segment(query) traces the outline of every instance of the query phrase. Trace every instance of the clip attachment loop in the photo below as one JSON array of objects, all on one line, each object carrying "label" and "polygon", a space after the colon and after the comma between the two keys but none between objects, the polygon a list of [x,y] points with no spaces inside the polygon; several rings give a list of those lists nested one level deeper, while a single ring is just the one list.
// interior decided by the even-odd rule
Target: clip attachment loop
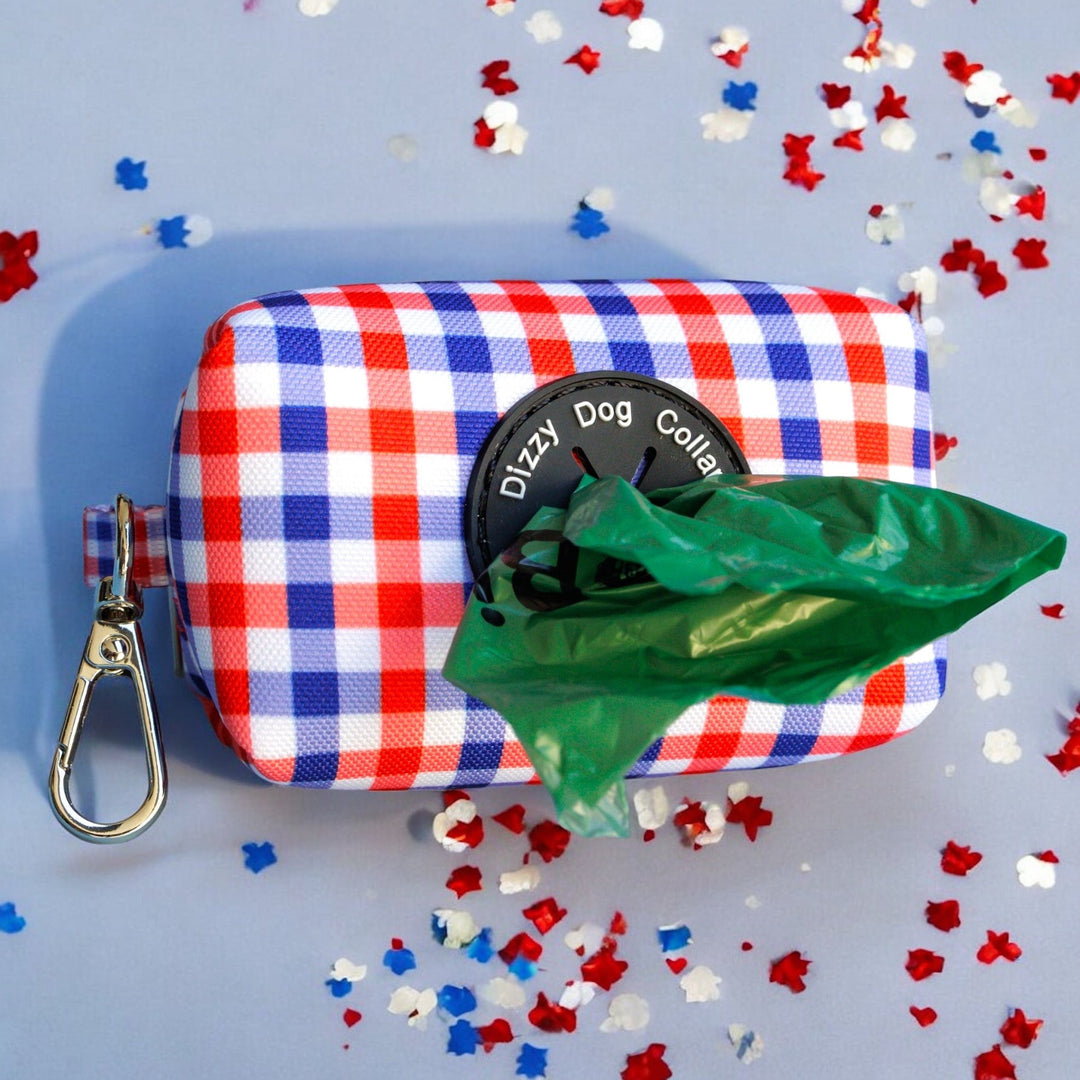
[{"label": "clip attachment loop", "polygon": [[[99,581],[95,602],[94,618],[70,698],[49,775],[49,790],[51,805],[60,823],[76,837],[90,842],[111,843],[132,839],[147,829],[158,817],[166,800],[167,781],[161,734],[139,621],[143,613],[141,590],[133,580],[134,518],[131,500],[121,493],[116,497],[116,545],[113,574]],[[136,696],[145,745],[149,787],[142,805],[128,817],[115,823],[98,823],[82,815],[71,802],[69,780],[82,730],[87,718],[95,685],[101,677],[127,676],[132,682]]]}]

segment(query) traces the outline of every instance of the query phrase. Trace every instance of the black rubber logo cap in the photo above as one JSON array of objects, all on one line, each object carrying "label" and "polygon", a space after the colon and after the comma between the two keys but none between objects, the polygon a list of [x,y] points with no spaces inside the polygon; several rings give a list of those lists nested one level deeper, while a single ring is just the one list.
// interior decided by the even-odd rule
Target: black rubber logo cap
[{"label": "black rubber logo cap", "polygon": [[464,530],[472,574],[476,577],[516,538],[541,505],[564,507],[584,474],[600,477],[619,474],[643,491],[684,484],[712,473],[749,473],[748,465],[735,439],[719,420],[693,398],[668,384],[652,378],[620,372],[591,372],[568,376],[536,390],[514,405],[491,431],[474,464],[467,491]]}]

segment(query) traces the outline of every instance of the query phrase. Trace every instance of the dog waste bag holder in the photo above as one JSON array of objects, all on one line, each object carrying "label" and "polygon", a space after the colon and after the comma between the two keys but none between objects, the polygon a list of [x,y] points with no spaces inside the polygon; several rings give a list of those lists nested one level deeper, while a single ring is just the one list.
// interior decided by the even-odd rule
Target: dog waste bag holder
[{"label": "dog waste bag holder", "polygon": [[714,473],[746,473],[750,471],[740,447],[725,426],[696,400],[672,386],[652,378],[620,372],[579,373],[549,383],[516,403],[491,431],[474,464],[466,496],[464,532],[473,577],[479,577],[497,555],[512,544],[540,506],[565,507],[584,474],[596,477],[619,475],[644,492],[684,484]]}]

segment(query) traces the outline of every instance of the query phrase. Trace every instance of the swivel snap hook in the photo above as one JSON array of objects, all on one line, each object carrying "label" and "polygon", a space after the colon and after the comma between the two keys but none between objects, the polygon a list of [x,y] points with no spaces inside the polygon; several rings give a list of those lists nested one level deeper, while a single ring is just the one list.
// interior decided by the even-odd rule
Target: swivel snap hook
[{"label": "swivel snap hook", "polygon": [[[109,843],[132,839],[147,829],[160,814],[166,799],[167,778],[159,723],[139,621],[143,613],[141,591],[133,579],[134,520],[131,499],[121,494],[116,497],[116,544],[113,574],[101,580],[96,595],[93,622],[74,683],[49,775],[50,802],[60,823],[76,837],[90,842]],[[111,823],[94,822],[76,810],[69,794],[69,781],[81,734],[87,718],[95,685],[101,677],[127,676],[131,681],[136,695],[145,746],[148,777],[147,795],[139,808],[125,819]]]}]

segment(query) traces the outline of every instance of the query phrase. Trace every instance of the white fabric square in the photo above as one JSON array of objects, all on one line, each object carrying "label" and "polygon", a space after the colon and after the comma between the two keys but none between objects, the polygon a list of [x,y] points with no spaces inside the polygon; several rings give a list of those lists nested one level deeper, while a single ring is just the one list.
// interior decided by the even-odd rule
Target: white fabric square
[{"label": "white fabric square", "polygon": [[852,703],[846,704],[826,702],[823,707],[823,711],[820,734],[824,736],[851,736],[858,732],[863,718],[863,703]]},{"label": "white fabric square", "polygon": [[243,453],[238,455],[239,490],[241,496],[281,496],[283,492],[283,459],[281,453]]},{"label": "white fabric square", "polygon": [[781,729],[784,717],[784,706],[766,702],[750,701],[747,706],[743,727],[743,731],[747,733],[754,733],[777,734]]},{"label": "white fabric square", "polygon": [[248,628],[246,632],[247,636],[247,665],[249,671],[286,673],[292,671],[291,632],[288,628]]},{"label": "white fabric square", "polygon": [[462,557],[462,544],[455,540],[422,540],[419,546],[420,552],[421,580],[426,583],[448,583],[461,582],[465,572]]},{"label": "white fabric square", "polygon": [[730,344],[764,344],[764,339],[760,323],[755,315],[749,314],[743,315],[722,313],[717,316],[720,323],[724,338]]},{"label": "white fabric square", "polygon": [[493,377],[495,393],[496,408],[499,413],[503,413],[513,406],[523,397],[537,387],[537,377],[531,372],[526,373],[494,372]]},{"label": "white fabric square", "polygon": [[416,336],[429,336],[443,338],[443,329],[441,321],[437,312],[427,308],[398,308],[395,312],[404,334]]},{"label": "white fabric square", "polygon": [[282,584],[288,580],[286,557],[286,543],[282,538],[273,540],[242,540],[244,583],[249,584]]},{"label": "white fabric square", "polygon": [[883,347],[891,347],[909,351],[913,350],[916,345],[916,334],[915,325],[909,316],[900,310],[895,312],[872,313],[871,317],[880,338],[880,342]]},{"label": "white fabric square", "polygon": [[527,337],[520,317],[515,311],[482,311],[477,312],[484,334],[489,337],[523,340]]},{"label": "white fabric square", "polygon": [[280,381],[280,365],[276,363],[259,363],[239,363],[233,368],[234,388],[237,409],[242,409],[266,407],[277,407],[281,404]]},{"label": "white fabric square", "polygon": [[910,428],[915,428],[916,394],[914,388],[904,387],[890,384],[885,387],[886,407],[886,416],[888,424],[899,427]]},{"label": "white fabric square", "polygon": [[251,725],[251,750],[253,758],[265,760],[295,758],[297,750],[296,730],[295,719],[289,715],[269,715],[259,714]]},{"label": "white fabric square", "polygon": [[325,365],[321,369],[324,386],[324,400],[326,405],[333,408],[367,409],[369,404],[368,376],[365,368],[352,365],[337,366]]},{"label": "white fabric square", "polygon": [[850,381],[815,380],[813,384],[817,416],[820,421],[835,421],[854,422],[854,404],[852,388]]},{"label": "white fabric square", "polygon": [[337,496],[371,496],[373,492],[373,459],[370,451],[332,451],[327,454],[327,494],[332,497]]},{"label": "white fabric square", "polygon": [[427,670],[437,672],[441,671],[457,628],[430,626],[424,628],[424,646],[425,666]]},{"label": "white fabric square", "polygon": [[186,584],[206,584],[208,580],[205,543],[201,540],[182,540],[180,544],[183,563],[183,574]]},{"label": "white fabric square", "polygon": [[686,337],[681,322],[677,316],[664,314],[641,314],[639,318],[647,341],[652,344],[667,343],[685,343]]},{"label": "white fabric square", "polygon": [[736,383],[740,406],[740,415],[744,418],[779,418],[780,415],[776,384],[772,379],[761,379],[743,378]]},{"label": "white fabric square", "polygon": [[599,317],[593,314],[577,314],[563,313],[559,316],[562,322],[567,336],[571,342],[582,342],[603,343],[607,342],[607,333]]},{"label": "white fabric square", "polygon": [[334,631],[337,670],[341,672],[379,672],[381,664],[380,639],[378,628],[339,628]]},{"label": "white fabric square", "polygon": [[410,368],[409,373],[410,390],[414,411],[423,412],[453,412],[455,408],[454,385],[450,371],[429,370]]},{"label": "white fabric square", "polygon": [[842,345],[842,336],[836,320],[832,315],[823,313],[796,313],[794,317],[806,344],[811,345]]},{"label": "white fabric square", "polygon": [[459,457],[455,454],[417,454],[415,458],[416,480],[416,488],[418,496],[457,496],[462,488],[459,473]]},{"label": "white fabric square", "polygon": [[460,746],[465,742],[466,710],[448,710],[426,711],[424,719],[424,731],[423,746],[441,745]]},{"label": "white fabric square", "polygon": [[371,584],[377,582],[375,544],[374,539],[331,539],[330,544],[331,580],[337,584]]},{"label": "white fabric square", "polygon": [[[358,751],[378,751],[382,745],[382,718],[380,714],[357,713],[341,713],[338,719],[338,743],[341,752]],[[355,786],[370,787],[373,777],[357,782]]]},{"label": "white fabric square", "polygon": [[201,498],[202,494],[202,458],[194,454],[181,454],[179,458],[178,490],[183,492],[185,498],[193,500]]},{"label": "white fabric square", "polygon": [[356,335],[359,329],[355,312],[351,305],[345,304],[323,305],[312,303],[309,308],[317,328],[321,331],[342,332]]}]

